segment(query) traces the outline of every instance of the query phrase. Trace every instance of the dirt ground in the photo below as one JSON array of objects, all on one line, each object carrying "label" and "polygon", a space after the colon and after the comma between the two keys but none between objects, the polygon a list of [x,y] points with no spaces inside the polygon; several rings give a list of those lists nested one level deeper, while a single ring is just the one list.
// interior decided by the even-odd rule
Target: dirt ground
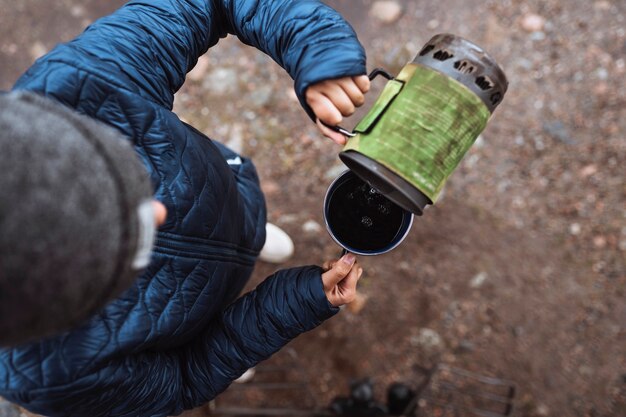
[{"label": "dirt ground", "polygon": [[[347,394],[348,381],[370,376],[381,399],[388,383],[401,380],[413,385],[420,377],[420,370],[440,363],[515,382],[517,388],[515,416],[626,416],[626,87],[626,1],[573,0],[453,0],[395,1],[402,13],[383,22],[384,13],[371,13],[374,1],[328,0],[352,23],[368,53],[368,68],[383,67],[395,74],[434,34],[448,32],[468,38],[483,47],[503,66],[510,82],[509,90],[486,130],[449,181],[444,197],[417,219],[403,246],[386,255],[359,259],[366,271],[361,286],[362,300],[309,334],[303,335],[269,361],[272,366],[289,368],[308,393],[306,402],[300,394],[241,395],[241,386],[231,388],[217,404],[252,407],[264,400],[266,406],[323,407],[335,396]],[[327,186],[343,169],[336,156],[340,149],[321,137],[297,104],[290,79],[267,57],[229,37],[204,56],[177,97],[175,111],[210,137],[227,142],[255,160],[267,196],[270,220],[287,230],[295,240],[296,256],[284,266],[319,263],[340,253],[323,226],[322,202]],[[89,22],[121,5],[123,1],[69,0],[46,2],[0,0],[0,88],[7,90],[31,61],[61,41],[69,40]],[[259,263],[251,287],[273,271],[276,267]],[[376,80],[369,104],[384,83]],[[358,114],[344,123],[349,127],[359,119]]]}]

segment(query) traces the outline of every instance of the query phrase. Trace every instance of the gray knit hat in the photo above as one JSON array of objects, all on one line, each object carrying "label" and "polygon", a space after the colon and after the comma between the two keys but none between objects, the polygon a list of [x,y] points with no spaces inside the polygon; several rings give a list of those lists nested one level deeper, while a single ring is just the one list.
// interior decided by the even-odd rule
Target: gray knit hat
[{"label": "gray knit hat", "polygon": [[147,265],[154,237],[155,228],[151,202],[152,194],[147,172],[127,139],[115,130],[46,98],[31,93],[21,92],[0,95],[0,345],[13,345],[52,334],[79,324],[130,285],[141,269]]}]

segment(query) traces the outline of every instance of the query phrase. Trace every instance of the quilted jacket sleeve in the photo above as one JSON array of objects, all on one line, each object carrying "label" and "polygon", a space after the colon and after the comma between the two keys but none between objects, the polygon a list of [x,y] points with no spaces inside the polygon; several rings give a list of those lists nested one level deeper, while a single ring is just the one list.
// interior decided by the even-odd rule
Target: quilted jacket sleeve
[{"label": "quilted jacket sleeve", "polygon": [[246,370],[270,356],[298,335],[315,327],[339,310],[330,305],[323,291],[319,267],[309,266],[280,271],[267,279],[254,290],[236,301],[200,335],[187,345],[168,351],[148,351],[112,360],[99,370],[69,383],[37,389],[1,392],[8,399],[21,404],[30,410],[50,416],[116,416],[149,417],[173,415],[207,402],[218,394]]},{"label": "quilted jacket sleeve", "polygon": [[309,85],[322,80],[365,73],[365,53],[350,25],[333,9],[316,0],[275,0],[271,1],[249,0],[155,0],[149,1],[137,0],[129,3],[113,14],[97,21],[69,45],[117,66],[153,100],[171,109],[174,93],[182,86],[187,72],[193,68],[199,56],[203,54],[221,38],[233,33],[243,42],[253,46],[268,54],[294,78],[297,96],[311,117],[312,113],[304,102],[304,92]]}]

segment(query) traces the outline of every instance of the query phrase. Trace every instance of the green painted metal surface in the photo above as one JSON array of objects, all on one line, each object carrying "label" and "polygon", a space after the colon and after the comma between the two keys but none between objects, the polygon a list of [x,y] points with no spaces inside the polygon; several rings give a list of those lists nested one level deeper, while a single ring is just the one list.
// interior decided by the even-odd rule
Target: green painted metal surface
[{"label": "green painted metal surface", "polygon": [[484,129],[490,116],[488,108],[474,93],[457,81],[430,68],[414,64],[407,64],[395,80],[389,81],[374,106],[355,128],[356,136],[349,140],[344,150],[355,150],[382,164],[406,180],[435,202],[446,181],[478,136]]}]

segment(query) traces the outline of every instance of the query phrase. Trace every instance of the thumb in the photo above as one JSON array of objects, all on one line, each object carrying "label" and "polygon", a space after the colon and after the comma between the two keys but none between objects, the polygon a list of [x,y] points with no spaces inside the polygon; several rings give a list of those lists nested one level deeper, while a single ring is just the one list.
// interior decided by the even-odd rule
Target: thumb
[{"label": "thumb", "polygon": [[322,275],[322,279],[325,290],[328,290],[333,288],[347,276],[352,268],[356,260],[356,255],[348,253],[334,263],[331,269],[326,272]]}]

